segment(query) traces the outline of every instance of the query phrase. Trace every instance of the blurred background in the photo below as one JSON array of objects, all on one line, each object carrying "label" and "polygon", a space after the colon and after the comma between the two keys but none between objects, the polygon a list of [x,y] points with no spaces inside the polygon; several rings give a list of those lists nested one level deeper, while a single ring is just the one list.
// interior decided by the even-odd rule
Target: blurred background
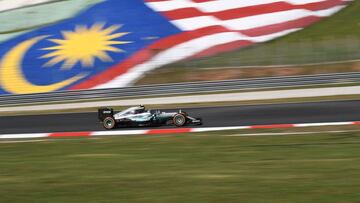
[{"label": "blurred background", "polygon": [[[200,39],[195,35],[202,34],[202,28],[212,28],[216,29],[225,22],[226,26],[234,29],[226,32],[245,34],[249,31],[259,29],[268,29],[266,34],[273,34],[277,30],[290,31],[270,38],[265,35],[247,38],[251,43],[239,45],[242,38],[231,40],[201,49],[196,45],[183,43],[181,49],[177,50],[177,54],[169,54],[170,47],[150,45],[167,38],[154,35],[150,35],[140,38],[130,34],[124,37],[133,44],[146,43],[141,45],[141,49],[120,45],[115,47],[124,50],[121,57],[109,51],[105,51],[115,63],[104,63],[98,56],[92,56],[92,67],[85,67],[86,71],[90,71],[86,77],[50,91],[59,91],[75,89],[89,89],[121,87],[125,86],[182,82],[237,79],[260,77],[299,75],[346,72],[356,72],[360,70],[359,63],[360,49],[360,15],[358,11],[360,5],[358,1],[335,1],[331,0],[299,2],[295,1],[272,1],[267,4],[256,4],[246,0],[238,4],[224,1],[225,8],[215,8],[216,2],[207,1],[188,6],[189,1],[144,1],[136,1],[125,3],[113,3],[116,1],[86,0],[57,1],[49,0],[28,1],[22,0],[0,0],[0,32],[1,54],[3,58],[11,49],[26,39],[30,39],[35,36],[56,36],[65,31],[76,33],[76,26],[83,25],[90,27],[101,22],[106,22],[108,27],[112,24],[122,24],[130,32],[138,32],[131,27],[126,27],[128,19],[113,19],[114,14],[106,7],[113,4],[113,7],[127,5],[125,9],[117,8],[119,12],[128,15],[140,11],[140,3],[147,5],[146,12],[155,12],[163,22],[175,27],[160,27],[149,21],[138,21],[137,25],[143,26],[140,31],[150,32],[155,29],[165,32],[173,32],[173,36],[177,34],[189,32],[190,39]],[[62,68],[62,63],[66,63],[67,57],[62,57],[52,68],[51,72],[34,64],[44,65],[47,60],[39,60],[40,56],[36,51],[45,47],[40,46],[30,50],[25,54],[21,75],[32,84],[46,85],[63,81],[77,74],[84,74],[81,70],[84,66],[79,58],[74,68],[66,70]],[[254,18],[255,24],[266,20],[266,15],[276,15],[282,12],[290,12],[284,16],[280,15],[274,17],[263,25],[251,25],[252,21],[244,21],[250,24],[241,24],[245,18]],[[13,87],[18,85],[18,78],[2,79],[2,84],[11,82]],[[130,58],[133,63],[133,67],[119,68],[113,66],[122,66]],[[2,88],[1,94],[16,94],[22,91],[16,92]],[[204,25],[193,23],[200,18],[209,19]],[[145,50],[152,56],[145,59],[139,52]],[[206,13],[199,16],[193,16],[191,9]],[[225,21],[214,20],[210,15],[231,15],[217,18]],[[307,18],[316,18],[299,24],[294,23]],[[2,70],[11,69],[8,65],[2,65]],[[265,37],[259,41],[250,41],[257,37]],[[140,63],[148,67],[135,69]],[[222,41],[225,36],[219,36],[217,40]],[[97,81],[95,85],[89,85],[90,81]],[[266,26],[275,26],[269,30]],[[251,28],[244,31],[242,27]],[[107,76],[111,71],[112,77]],[[189,56],[185,53],[194,53]],[[191,24],[196,24],[193,29]],[[235,44],[225,45],[230,42]],[[43,78],[42,74],[48,76]],[[183,15],[183,19],[178,18]]]}]

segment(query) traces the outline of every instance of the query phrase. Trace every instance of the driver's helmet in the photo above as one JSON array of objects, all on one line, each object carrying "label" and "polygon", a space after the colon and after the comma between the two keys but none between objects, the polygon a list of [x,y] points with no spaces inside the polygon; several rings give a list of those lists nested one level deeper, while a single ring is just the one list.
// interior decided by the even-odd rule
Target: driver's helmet
[{"label": "driver's helmet", "polygon": [[145,107],[142,105],[141,104],[138,108],[138,109],[135,110],[135,114],[144,113],[145,111]]}]

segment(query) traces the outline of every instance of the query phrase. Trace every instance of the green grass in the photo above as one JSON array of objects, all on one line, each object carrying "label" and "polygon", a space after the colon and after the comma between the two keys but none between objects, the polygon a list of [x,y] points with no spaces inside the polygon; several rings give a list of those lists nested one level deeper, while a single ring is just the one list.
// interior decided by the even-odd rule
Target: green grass
[{"label": "green grass", "polygon": [[[168,136],[110,137],[99,139],[75,139],[51,140],[35,143],[0,143],[0,202],[34,202],[38,203],[47,202],[58,203],[69,202],[128,202],[132,203],[157,202],[201,203],[206,202],[257,202],[261,203],[308,202],[324,203],[341,202],[357,202],[360,198],[358,191],[360,191],[360,132],[348,132],[344,133],[300,136],[229,137],[220,136],[216,133]],[[227,132],[230,134],[239,132]]]}]

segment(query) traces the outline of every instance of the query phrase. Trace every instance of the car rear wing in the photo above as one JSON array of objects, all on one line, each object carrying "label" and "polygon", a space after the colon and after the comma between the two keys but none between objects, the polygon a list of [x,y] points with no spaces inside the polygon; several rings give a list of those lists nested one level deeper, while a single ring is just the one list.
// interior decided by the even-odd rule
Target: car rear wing
[{"label": "car rear wing", "polygon": [[113,117],[114,113],[114,110],[112,108],[104,107],[106,108],[102,108],[98,109],[98,118],[101,122],[102,121],[107,117]]}]

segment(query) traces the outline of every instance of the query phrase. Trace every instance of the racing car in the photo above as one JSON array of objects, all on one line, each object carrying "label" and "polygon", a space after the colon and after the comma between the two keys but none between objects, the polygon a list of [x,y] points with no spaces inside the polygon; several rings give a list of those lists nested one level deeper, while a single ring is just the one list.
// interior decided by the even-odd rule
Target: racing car
[{"label": "racing car", "polygon": [[195,118],[191,117],[185,112],[181,110],[177,112],[163,112],[159,110],[146,110],[143,105],[138,105],[140,106],[135,106],[116,113],[115,114],[113,109],[108,107],[98,109],[98,118],[102,124],[105,129],[109,130],[118,127],[146,126],[150,126],[173,125],[179,127],[187,125],[201,125],[203,121],[199,118]]}]

